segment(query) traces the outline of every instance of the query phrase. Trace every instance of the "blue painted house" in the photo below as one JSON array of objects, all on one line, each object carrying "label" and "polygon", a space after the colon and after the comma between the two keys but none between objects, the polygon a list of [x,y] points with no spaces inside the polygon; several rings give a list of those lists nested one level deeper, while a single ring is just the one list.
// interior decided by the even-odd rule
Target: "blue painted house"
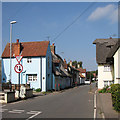
[{"label": "blue painted house", "polygon": [[53,90],[58,90],[67,88],[71,87],[71,76],[66,70],[65,66],[63,65],[65,65],[63,60],[57,53],[56,55],[55,48],[54,44],[53,44],[49,47],[51,48],[52,58],[52,62],[53,70],[52,68],[53,76]]},{"label": "blue painted house", "polygon": [[[23,57],[20,63],[23,67],[23,70],[21,74],[20,72],[20,82],[21,84],[25,84],[29,83],[31,88],[36,88],[34,89],[41,88],[42,91],[47,91],[52,89],[52,58],[50,46],[50,42],[48,41],[30,42],[19,42],[19,39],[17,39],[16,43],[12,43],[12,71],[11,80],[12,84],[18,84],[18,73],[15,72],[14,68],[16,64],[18,64],[17,60],[16,60],[15,56],[20,55],[24,56]],[[8,43],[5,48],[2,55],[2,82],[8,82],[10,79],[10,44]]]}]

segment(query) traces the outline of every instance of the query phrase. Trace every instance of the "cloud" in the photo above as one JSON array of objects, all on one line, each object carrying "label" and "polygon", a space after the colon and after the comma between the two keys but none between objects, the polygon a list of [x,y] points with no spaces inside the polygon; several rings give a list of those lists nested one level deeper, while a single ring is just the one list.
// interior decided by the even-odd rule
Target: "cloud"
[{"label": "cloud", "polygon": [[104,7],[100,7],[96,8],[96,10],[92,12],[90,16],[89,15],[88,20],[93,21],[99,20],[105,18],[103,19],[108,19],[113,23],[117,21],[118,19],[118,8],[116,8],[116,6],[112,4],[110,4]]},{"label": "cloud", "polygon": [[119,21],[118,20],[118,9],[117,9],[113,11],[109,18],[110,18],[112,23]]}]

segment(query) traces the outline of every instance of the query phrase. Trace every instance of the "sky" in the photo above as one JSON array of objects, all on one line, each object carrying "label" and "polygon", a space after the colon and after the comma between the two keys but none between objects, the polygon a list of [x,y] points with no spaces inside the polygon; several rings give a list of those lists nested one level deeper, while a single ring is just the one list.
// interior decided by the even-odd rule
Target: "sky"
[{"label": "sky", "polygon": [[94,2],[96,3],[88,2],[3,2],[2,5],[2,53],[7,43],[10,39],[10,21],[14,20],[18,22],[15,24],[13,24],[12,35],[12,42],[16,42],[16,39],[19,39],[21,43],[22,42],[39,41],[50,40],[50,44],[55,43],[56,49],[56,53],[60,55],[64,60],[64,58],[69,62],[70,60],[75,61],[73,60],[82,61],[83,63],[83,68],[85,68],[88,70],[96,70],[97,68],[96,57],[96,46],[92,44],[94,40],[100,38],[118,37],[118,3],[116,2]]}]

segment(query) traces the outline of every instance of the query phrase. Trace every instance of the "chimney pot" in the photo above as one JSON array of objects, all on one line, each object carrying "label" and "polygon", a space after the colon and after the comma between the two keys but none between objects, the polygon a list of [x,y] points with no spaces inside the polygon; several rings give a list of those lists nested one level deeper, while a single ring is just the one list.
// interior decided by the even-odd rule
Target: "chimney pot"
[{"label": "chimney pot", "polygon": [[19,39],[15,40],[18,42],[16,43],[19,43]]},{"label": "chimney pot", "polygon": [[70,66],[72,66],[72,61],[70,59]]},{"label": "chimney pot", "polygon": [[112,39],[112,37],[109,38]]}]

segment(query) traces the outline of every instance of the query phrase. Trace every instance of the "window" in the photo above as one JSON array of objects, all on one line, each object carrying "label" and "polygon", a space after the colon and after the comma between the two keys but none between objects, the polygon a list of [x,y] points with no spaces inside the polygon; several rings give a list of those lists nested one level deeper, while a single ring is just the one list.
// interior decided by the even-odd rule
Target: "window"
[{"label": "window", "polygon": [[114,83],[112,82],[114,81],[104,81],[104,87],[109,86]]},{"label": "window", "polygon": [[113,84],[113,81],[109,81],[109,85]]},{"label": "window", "polygon": [[31,63],[32,62],[31,58],[27,58],[27,63]]},{"label": "window", "polygon": [[108,81],[104,81],[104,87],[108,86]]},{"label": "window", "polygon": [[106,65],[105,67],[104,65],[104,72],[111,72],[111,70],[110,66]]},{"label": "window", "polygon": [[28,79],[29,83],[31,81],[37,81],[37,74],[28,74]]}]

